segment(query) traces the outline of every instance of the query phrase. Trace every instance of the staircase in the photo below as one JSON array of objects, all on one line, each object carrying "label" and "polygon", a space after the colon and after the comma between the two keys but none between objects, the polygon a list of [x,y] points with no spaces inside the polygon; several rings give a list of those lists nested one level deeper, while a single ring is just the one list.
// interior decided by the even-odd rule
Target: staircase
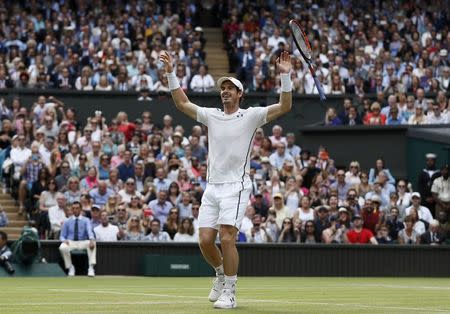
[{"label": "staircase", "polygon": [[0,230],[6,232],[8,235],[8,239],[13,240],[17,240],[20,236],[22,229],[27,223],[25,214],[21,216],[18,215],[19,207],[15,204],[15,200],[11,196],[10,194],[4,194],[0,192],[0,203],[2,206],[8,217],[9,222],[6,227],[0,227]]},{"label": "staircase", "polygon": [[224,49],[222,30],[221,28],[204,28],[204,37],[206,40],[205,48],[204,49],[206,53],[206,59],[205,61],[209,68],[209,72],[213,77],[215,81],[222,76],[235,76],[235,73],[228,73],[229,67],[227,52]]}]

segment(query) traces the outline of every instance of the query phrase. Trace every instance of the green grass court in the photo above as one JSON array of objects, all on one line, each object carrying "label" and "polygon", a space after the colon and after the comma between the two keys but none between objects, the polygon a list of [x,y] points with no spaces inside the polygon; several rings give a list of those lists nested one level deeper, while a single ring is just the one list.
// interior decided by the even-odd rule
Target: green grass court
[{"label": "green grass court", "polygon": [[[335,278],[265,277],[241,277],[238,282],[238,308],[231,311],[237,313],[361,313],[450,313],[450,279],[408,278]],[[85,277],[65,278],[10,278],[0,279],[0,313],[207,313],[222,312],[226,310],[215,310],[207,299],[211,282],[210,278],[165,278],[143,277],[119,277],[99,276],[93,279]]]}]

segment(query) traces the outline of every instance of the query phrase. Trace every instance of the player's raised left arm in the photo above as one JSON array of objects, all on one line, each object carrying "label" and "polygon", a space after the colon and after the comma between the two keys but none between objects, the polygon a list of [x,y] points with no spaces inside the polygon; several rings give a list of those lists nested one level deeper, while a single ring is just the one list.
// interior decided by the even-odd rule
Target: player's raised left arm
[{"label": "player's raised left arm", "polygon": [[283,51],[276,61],[277,67],[280,74],[281,82],[281,91],[280,95],[279,102],[268,107],[267,122],[273,121],[274,120],[290,111],[292,106],[292,82],[290,76],[291,68],[292,70],[291,57],[287,51]]}]

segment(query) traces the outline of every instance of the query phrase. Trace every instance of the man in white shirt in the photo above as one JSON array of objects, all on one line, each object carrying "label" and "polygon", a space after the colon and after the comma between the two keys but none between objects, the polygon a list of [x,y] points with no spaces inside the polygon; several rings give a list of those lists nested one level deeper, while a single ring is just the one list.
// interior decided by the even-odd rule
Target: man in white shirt
[{"label": "man in white shirt", "polygon": [[39,149],[39,154],[41,155],[42,161],[48,168],[51,165],[50,161],[51,151],[53,150],[54,146],[54,138],[52,137],[47,137],[45,140],[44,144],[41,145]]},{"label": "man in white shirt", "polygon": [[433,217],[430,211],[427,207],[423,206],[420,205],[421,199],[420,193],[416,192],[413,192],[411,196],[412,204],[411,206],[406,208],[405,210],[405,214],[406,216],[410,214],[412,208],[414,208],[417,210],[419,219],[421,219],[429,223],[433,220]]},{"label": "man in white shirt", "polygon": [[293,157],[287,152],[286,151],[286,145],[284,142],[280,142],[274,147],[276,147],[276,151],[270,155],[269,159],[272,166],[278,170],[281,170],[285,161],[290,161],[294,162]]},{"label": "man in white shirt", "polygon": [[270,235],[267,231],[265,226],[261,224],[261,217],[259,214],[255,214],[253,218],[252,224],[252,228],[248,231],[246,233],[247,242],[254,243],[264,243],[271,242],[272,240]]},{"label": "man in white shirt", "polygon": [[445,115],[441,113],[441,110],[438,103],[433,103],[432,108],[432,112],[428,112],[427,116],[427,120],[428,124],[445,124],[449,123],[448,119],[448,115]]},{"label": "man in white shirt", "polygon": [[116,226],[109,223],[108,213],[106,211],[102,211],[101,214],[101,224],[94,228],[93,230],[97,241],[103,241],[114,242],[123,237],[124,235],[123,230],[118,230],[120,229]]},{"label": "man in white shirt", "polygon": [[145,236],[144,240],[152,242],[168,242],[172,241],[168,233],[164,231],[161,231],[161,224],[159,219],[156,218],[152,220],[150,224],[150,228],[151,232],[147,235]]},{"label": "man in white shirt", "polygon": [[12,140],[13,141],[17,140],[19,143],[17,147],[11,149],[10,154],[11,161],[13,162],[14,166],[15,174],[20,174],[21,169],[25,164],[31,156],[32,153],[30,149],[25,146],[25,138],[22,134],[18,136],[14,136]]},{"label": "man in white shirt", "polygon": [[144,64],[140,64],[139,63],[138,68],[139,73],[132,77],[131,82],[132,87],[137,91],[139,91],[143,89],[153,90],[153,81],[150,75],[146,74],[146,68]]},{"label": "man in white shirt", "polygon": [[250,206],[247,206],[244,218],[243,218],[241,226],[240,231],[241,232],[245,234],[251,230],[252,227],[253,229],[253,225],[252,221],[255,214],[255,210],[253,206],[249,205]]},{"label": "man in white shirt", "polygon": [[57,205],[50,207],[48,211],[48,215],[51,229],[51,231],[53,234],[55,239],[59,239],[60,232],[63,224],[67,219],[66,214],[66,200],[65,196],[61,193],[58,192],[56,195]]},{"label": "man in white shirt", "polygon": [[[244,92],[244,87],[240,81],[231,77],[222,77],[216,82],[220,92],[223,109],[201,107],[194,104],[189,100],[181,87],[173,69],[173,60],[168,52],[162,52],[160,59],[164,64],[172,96],[176,106],[179,110],[208,127],[208,170],[207,177],[208,183],[203,195],[199,219],[199,243],[203,255],[208,262],[216,271],[217,276],[208,298],[216,308],[233,308],[237,307],[235,291],[239,258],[236,246],[236,235],[241,225],[245,209],[248,203],[252,188],[249,175],[250,169],[250,149],[256,129],[290,111],[292,106],[292,83],[290,73],[292,68],[291,56],[284,50],[276,61],[276,68],[280,72],[281,86],[281,91],[278,103],[265,107],[252,107],[245,109],[239,108]],[[220,237],[222,253],[215,244],[218,232]]]}]

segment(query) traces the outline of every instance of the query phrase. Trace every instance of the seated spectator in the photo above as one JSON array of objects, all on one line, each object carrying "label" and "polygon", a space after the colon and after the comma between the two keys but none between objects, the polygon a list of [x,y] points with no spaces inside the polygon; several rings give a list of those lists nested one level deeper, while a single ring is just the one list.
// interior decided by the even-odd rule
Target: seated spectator
[{"label": "seated spectator", "polygon": [[395,107],[390,109],[388,118],[386,122],[386,125],[401,125],[406,124],[406,122],[402,116],[401,116],[397,107]]},{"label": "seated spectator", "polygon": [[117,194],[120,198],[121,202],[126,203],[130,203],[133,196],[136,196],[143,200],[143,197],[141,193],[136,190],[135,184],[135,180],[132,178],[128,178],[125,183],[125,187],[118,192]]},{"label": "seated spectator", "polygon": [[252,227],[246,233],[246,241],[252,243],[265,243],[272,242],[273,240],[271,235],[271,231],[266,230],[266,225],[262,224],[261,217],[259,214],[255,214],[253,217],[252,223]]},{"label": "seated spectator", "polygon": [[205,65],[200,65],[198,73],[193,76],[191,81],[190,84],[190,89],[195,92],[207,92],[212,91],[215,86],[215,83],[212,77],[208,72],[208,67]]},{"label": "seated spectator", "polygon": [[289,217],[288,214],[289,210],[287,206],[285,206],[284,201],[283,195],[280,193],[276,193],[273,197],[273,206],[269,208],[269,211],[273,210],[276,214],[276,222],[280,230],[283,226],[284,218]]},{"label": "seated spectator", "polygon": [[321,239],[317,233],[315,229],[315,224],[313,220],[310,220],[306,221],[304,229],[301,233],[300,238],[300,243],[310,244],[314,244],[322,242],[321,241]]},{"label": "seated spectator", "polygon": [[328,108],[328,110],[326,112],[324,124],[325,122],[325,125],[332,125],[330,126],[342,125],[342,121],[340,119],[337,115],[336,110],[333,108]]},{"label": "seated spectator", "polygon": [[377,235],[376,239],[379,244],[391,244],[393,243],[393,239],[389,236],[390,233],[388,225],[384,224],[380,225],[378,230],[377,231]]},{"label": "seated spectator", "polygon": [[399,244],[419,244],[420,242],[420,234],[414,229],[415,219],[410,215],[409,215],[405,217],[404,222],[404,229],[400,230],[398,234],[398,240]]},{"label": "seated spectator", "polygon": [[370,108],[370,112],[366,114],[363,120],[364,124],[367,125],[385,125],[386,123],[386,116],[382,114],[381,113],[381,107],[379,103],[378,102],[374,102],[371,106]]},{"label": "seated spectator", "polygon": [[399,232],[404,228],[404,224],[400,221],[399,216],[399,209],[394,207],[395,208],[391,208],[390,213],[387,218],[386,221],[386,225],[388,226],[389,230],[389,235],[392,240],[395,241],[397,240]]},{"label": "seated spectator", "polygon": [[176,233],[177,233],[180,226],[179,223],[179,216],[178,209],[174,207],[170,209],[169,214],[166,221],[163,226],[163,231],[167,232],[172,240],[173,240]]},{"label": "seated spectator", "polygon": [[167,201],[167,194],[168,194],[167,190],[160,190],[157,195],[157,199],[155,199],[149,202],[148,207],[154,211],[155,217],[159,219],[158,220],[164,224],[165,223],[170,211],[173,207],[171,203]]},{"label": "seated spectator", "polygon": [[440,176],[434,179],[431,189],[432,194],[434,199],[436,203],[436,216],[439,216],[439,212],[445,212],[450,215],[450,193],[449,188],[450,184],[449,173],[449,168],[448,164],[441,167]]},{"label": "seated spectator", "polygon": [[[98,172],[96,167],[89,167],[87,174],[80,182],[80,187],[81,191],[89,192],[91,190],[97,187],[98,185]],[[80,156],[80,161],[81,161],[81,157]],[[81,165],[81,163],[80,162],[80,167]]]},{"label": "seated spectator", "polygon": [[42,192],[39,199],[39,215],[38,226],[39,234],[42,239],[45,239],[45,235],[46,231],[50,230],[50,225],[48,215],[49,208],[57,205],[56,197],[57,195],[57,187],[56,182],[52,177],[48,183],[48,189],[43,191]]},{"label": "seated spectator", "polygon": [[61,244],[59,248],[61,254],[63,258],[65,267],[68,271],[69,276],[75,276],[75,269],[73,265],[70,252],[77,249],[78,250],[83,249],[87,250],[89,267],[88,272],[88,276],[92,277],[95,276],[94,267],[96,263],[96,247],[95,238],[89,219],[80,215],[82,210],[79,202],[72,203],[72,212],[73,214],[63,225],[60,237]]},{"label": "seated spectator", "polygon": [[323,230],[321,238],[323,243],[328,243],[326,244],[335,243],[344,243],[345,234],[347,229],[342,225],[338,222],[338,217],[334,215],[329,217],[330,225],[327,229]]},{"label": "seated spectator", "polygon": [[137,216],[131,216],[131,217],[128,222],[127,227],[125,234],[125,235],[122,239],[122,240],[129,241],[140,241],[144,240],[144,235],[142,231],[142,227],[140,222],[140,218]]},{"label": "seated spectator", "polygon": [[89,217],[90,215],[90,218],[92,229],[94,229],[101,224],[101,209],[99,205],[95,204],[91,206],[91,210],[88,216],[87,214],[86,217]]},{"label": "seated spectator", "polygon": [[297,242],[297,238],[294,231],[293,221],[292,218],[287,217],[283,219],[280,234],[278,238],[278,243],[293,243]]},{"label": "seated spectator", "polygon": [[191,197],[189,193],[187,192],[182,192],[181,195],[181,200],[178,202],[177,207],[179,211],[180,219],[187,218],[191,218],[192,216],[192,208]]},{"label": "seated spectator", "polygon": [[385,167],[385,164],[383,159],[380,158],[376,160],[376,163],[374,168],[370,168],[369,175],[369,184],[374,184],[377,180],[378,182],[378,176],[380,172],[385,172],[383,173],[387,176],[388,182],[388,183],[393,184],[395,184],[395,180],[391,173],[390,174],[390,170]]},{"label": "seated spectator", "polygon": [[144,239],[145,241],[156,242],[169,242],[172,240],[171,239],[168,233],[164,231],[161,231],[161,227],[159,219],[156,218],[151,221],[149,230],[146,232],[148,232]]},{"label": "seated spectator", "polygon": [[446,239],[446,237],[445,233],[440,230],[440,224],[438,220],[433,219],[430,224],[428,231],[427,231],[420,236],[420,244],[431,245],[439,245],[443,244]]},{"label": "seated spectator", "polygon": [[412,204],[411,206],[406,208],[405,211],[405,215],[410,215],[412,208],[413,210],[414,208],[418,215],[418,219],[419,219],[429,224],[433,219],[433,217],[430,211],[427,207],[421,205],[421,197],[419,193],[415,192],[411,194],[411,198]]},{"label": "seated spectator", "polygon": [[173,241],[176,242],[198,242],[198,235],[195,231],[194,227],[190,218],[183,218],[181,222],[177,232],[174,236]]},{"label": "seated spectator", "polygon": [[365,228],[363,228],[363,224],[364,222],[361,216],[357,215],[356,215],[352,217],[353,225],[353,229],[349,230],[346,234],[344,239],[345,243],[356,244],[378,244],[377,240],[376,239],[371,231]]},{"label": "seated spectator", "polygon": [[269,158],[270,159],[270,163],[275,169],[280,170],[282,169],[284,162],[288,160],[289,161],[294,162],[294,160],[292,156],[286,151],[286,143],[284,142],[280,142],[275,146],[276,148],[276,152],[272,153]]},{"label": "seated spectator", "polygon": [[144,208],[143,207],[141,198],[137,196],[133,196],[132,195],[131,200],[128,204],[127,202],[127,212],[130,217],[133,216],[137,216],[141,218],[143,217],[143,212]]},{"label": "seated spectator", "polygon": [[423,113],[424,111],[423,107],[421,106],[416,106],[415,109],[415,113],[409,117],[408,124],[411,125],[421,125],[428,124],[428,120],[427,116]]},{"label": "seated spectator", "polygon": [[52,239],[59,239],[59,237],[62,226],[67,219],[66,214],[66,198],[62,193],[58,192],[56,198],[57,204],[49,208],[48,213],[50,226],[50,230],[53,236]]},{"label": "seated spectator", "polygon": [[94,228],[93,230],[97,241],[101,242],[103,241],[114,242],[123,237],[124,237],[124,233],[122,229],[120,229],[115,225],[110,224],[108,214],[104,209],[102,212],[101,210],[100,216],[101,224]]},{"label": "seated spectator", "polygon": [[128,219],[129,218],[124,204],[120,204],[117,208],[117,210],[115,216],[113,220],[113,224],[118,226],[121,230],[122,229],[126,230]]},{"label": "seated spectator", "polygon": [[427,124],[448,124],[449,122],[448,117],[449,116],[441,112],[441,109],[438,103],[433,102],[432,109],[427,114],[426,121],[427,119]]},{"label": "seated spectator", "polygon": [[94,188],[89,191],[89,195],[90,195],[94,204],[97,204],[101,206],[105,206],[110,196],[116,195],[115,194],[115,193],[112,189],[108,189],[106,181],[99,180],[98,183],[97,187]]},{"label": "seated spectator", "polygon": [[8,225],[9,222],[8,217],[5,211],[4,210],[2,205],[0,203],[0,227],[4,227]]}]

